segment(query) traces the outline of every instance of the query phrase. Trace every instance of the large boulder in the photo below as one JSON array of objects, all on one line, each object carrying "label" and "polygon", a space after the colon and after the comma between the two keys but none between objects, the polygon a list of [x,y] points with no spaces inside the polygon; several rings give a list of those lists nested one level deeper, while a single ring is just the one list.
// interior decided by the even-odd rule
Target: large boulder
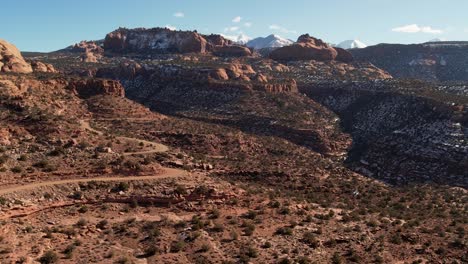
[{"label": "large boulder", "polygon": [[270,53],[270,58],[279,61],[292,61],[305,60],[328,61],[337,60],[345,62],[349,62],[352,61],[352,55],[348,52],[342,49],[336,49],[331,46],[323,41],[319,39],[314,38],[307,34],[306,34],[299,37],[296,43],[292,45],[283,47],[275,50]]},{"label": "large boulder", "polygon": [[6,72],[25,73],[29,73],[33,72],[31,65],[25,61],[20,52],[14,45],[4,40],[0,39],[0,72]]}]

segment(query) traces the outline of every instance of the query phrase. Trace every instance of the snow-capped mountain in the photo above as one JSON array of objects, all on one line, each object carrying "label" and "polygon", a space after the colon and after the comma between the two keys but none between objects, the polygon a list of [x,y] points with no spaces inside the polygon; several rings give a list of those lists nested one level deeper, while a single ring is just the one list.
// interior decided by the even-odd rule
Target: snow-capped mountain
[{"label": "snow-capped mountain", "polygon": [[237,36],[233,36],[221,34],[223,37],[236,43],[237,44],[245,45],[247,43],[251,40],[251,38],[244,34],[241,34]]},{"label": "snow-capped mountain", "polygon": [[293,44],[294,42],[288,39],[283,38],[277,35],[271,35],[264,37],[260,37],[249,41],[246,45],[251,48],[257,49],[270,48],[277,48],[287,46]]},{"label": "snow-capped mountain", "polygon": [[428,41],[429,42],[441,42],[446,41],[446,40],[442,38],[443,39],[439,38],[435,38]]},{"label": "snow-capped mountain", "polygon": [[345,49],[365,48],[368,46],[362,42],[358,40],[347,40],[342,42],[335,46],[337,47]]}]

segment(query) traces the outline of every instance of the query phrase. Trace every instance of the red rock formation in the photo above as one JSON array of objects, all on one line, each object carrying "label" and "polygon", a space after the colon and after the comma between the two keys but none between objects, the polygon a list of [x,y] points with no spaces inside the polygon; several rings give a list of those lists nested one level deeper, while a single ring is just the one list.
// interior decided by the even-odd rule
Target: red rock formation
[{"label": "red rock formation", "polygon": [[71,51],[74,52],[84,52],[82,53],[91,52],[97,54],[102,54],[104,53],[104,49],[94,41],[82,41],[80,42],[75,44],[71,47]]},{"label": "red rock formation", "polygon": [[307,34],[299,37],[297,43],[292,45],[283,47],[275,50],[270,53],[270,58],[279,61],[313,60],[322,61],[326,61],[337,60],[345,62],[348,62],[352,61],[352,55],[348,52],[342,49],[336,49],[319,39],[313,38]]},{"label": "red rock formation", "polygon": [[203,36],[211,45],[216,46],[228,46],[233,44],[233,42],[232,41],[227,39],[220,35],[216,34],[213,34],[209,35],[205,35]]},{"label": "red rock formation", "polygon": [[341,48],[337,48],[336,46],[335,50],[337,51],[337,55],[336,60],[339,61],[347,63],[352,62],[354,60],[352,54],[346,50]]},{"label": "red rock formation", "polygon": [[175,31],[165,28],[156,28],[148,29],[142,28],[132,29],[120,28],[108,34],[107,33],[104,43],[104,50],[117,53],[130,52],[159,52],[196,53],[205,53],[207,50],[207,40],[196,32],[186,31]]},{"label": "red rock formation", "polygon": [[31,65],[26,62],[22,56],[19,50],[12,44],[4,40],[0,39],[0,72],[7,72],[26,73],[30,73],[33,71]]},{"label": "red rock formation", "polygon": [[130,53],[134,52],[139,53],[203,53],[212,52],[219,56],[249,56],[253,53],[246,47],[237,45],[233,45],[232,41],[226,39],[220,35],[211,35],[205,36],[200,34],[195,31],[175,31],[165,28],[156,28],[148,29],[142,28],[132,29],[120,28],[106,35],[104,43],[104,49],[109,52],[118,53]]},{"label": "red rock formation", "polygon": [[125,95],[124,89],[120,82],[115,80],[93,79],[83,79],[81,80],[74,80],[69,83],[68,88],[74,91],[78,95],[83,98],[88,98],[97,95],[102,95],[102,94],[115,96],[120,97],[124,97]]},{"label": "red rock formation", "polygon": [[217,56],[237,57],[250,56],[252,55],[252,51],[248,48],[244,46],[234,45],[230,45],[232,46],[215,46],[213,49],[213,54]]},{"label": "red rock formation", "polygon": [[130,61],[124,61],[120,63],[118,67],[105,68],[101,68],[96,71],[95,76],[100,78],[121,79],[133,79],[137,76],[145,73],[147,71],[141,65],[136,62],[132,61],[128,60]]},{"label": "red rock formation", "polygon": [[45,63],[38,61],[32,61],[31,64],[32,68],[34,72],[41,72],[52,73],[56,73],[57,71],[52,64]]},{"label": "red rock formation", "polygon": [[98,62],[99,59],[101,59],[104,53],[104,50],[100,45],[93,41],[82,41],[80,42],[75,44],[68,50],[71,52],[81,53],[80,59],[84,62],[89,62],[94,63]]}]

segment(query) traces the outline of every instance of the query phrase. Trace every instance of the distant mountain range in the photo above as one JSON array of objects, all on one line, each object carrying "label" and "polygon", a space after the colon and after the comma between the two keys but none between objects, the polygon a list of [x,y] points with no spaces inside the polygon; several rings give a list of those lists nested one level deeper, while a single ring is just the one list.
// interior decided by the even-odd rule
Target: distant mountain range
[{"label": "distant mountain range", "polygon": [[280,36],[272,34],[266,37],[260,37],[250,40],[245,44],[249,47],[257,50],[267,48],[277,48],[286,46],[290,45],[294,43],[294,41],[280,37]]},{"label": "distant mountain range", "polygon": [[223,37],[236,43],[237,44],[245,45],[247,43],[251,40],[251,38],[244,34],[236,35],[238,36],[233,36],[221,34]]}]

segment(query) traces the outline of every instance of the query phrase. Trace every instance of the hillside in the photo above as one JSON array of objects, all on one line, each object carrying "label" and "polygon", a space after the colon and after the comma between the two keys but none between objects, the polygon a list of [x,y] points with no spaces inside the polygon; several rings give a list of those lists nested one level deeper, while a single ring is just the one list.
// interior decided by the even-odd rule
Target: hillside
[{"label": "hillside", "polygon": [[468,57],[466,56],[468,49],[468,42],[428,42],[423,44],[404,45],[398,44],[381,44],[363,49],[355,49],[350,51],[357,61],[363,61],[370,62],[380,68],[384,69],[397,78],[411,78],[432,81],[468,81],[467,69]]},{"label": "hillside", "polygon": [[[8,72],[0,74],[0,215],[0,263],[377,263],[464,263],[466,259],[468,140],[468,94],[464,82],[439,83],[393,79],[390,73],[368,62],[355,61],[347,51],[332,47],[321,40],[303,34],[297,44],[281,48],[271,59],[260,56],[246,47],[232,43],[219,35],[203,35],[193,31],[172,31],[168,29],[120,29],[108,34],[102,46],[90,41],[80,42],[69,49],[51,53],[24,53],[21,62],[54,66],[54,72]],[[286,56],[291,49],[298,52],[292,57]]]}]

